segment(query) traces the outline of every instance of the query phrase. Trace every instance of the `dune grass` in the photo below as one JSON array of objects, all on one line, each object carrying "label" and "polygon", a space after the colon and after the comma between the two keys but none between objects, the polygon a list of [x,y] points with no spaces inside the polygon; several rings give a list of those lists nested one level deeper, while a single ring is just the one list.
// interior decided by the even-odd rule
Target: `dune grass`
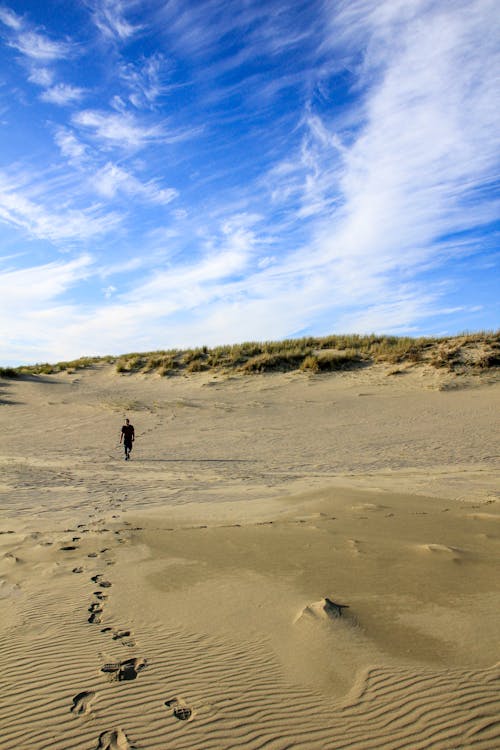
[{"label": "dune grass", "polygon": [[0,367],[0,377],[5,378],[15,378],[19,376],[19,373],[16,368],[8,367]]},{"label": "dune grass", "polygon": [[[469,369],[480,372],[500,365],[500,332],[466,333],[458,336],[437,338],[427,337],[418,338],[375,335],[346,334],[262,342],[250,342],[209,348],[205,346],[182,350],[175,349],[141,353],[130,353],[119,356],[85,357],[53,364],[46,363],[15,368],[0,368],[0,377],[16,377],[20,375],[48,375],[65,371],[72,372],[105,363],[114,364],[117,372],[124,375],[133,373],[158,374],[165,376],[208,371],[238,372],[244,374],[299,371],[311,373],[325,373],[384,363],[409,367],[420,364],[457,372]],[[393,372],[402,372],[396,368]]]}]

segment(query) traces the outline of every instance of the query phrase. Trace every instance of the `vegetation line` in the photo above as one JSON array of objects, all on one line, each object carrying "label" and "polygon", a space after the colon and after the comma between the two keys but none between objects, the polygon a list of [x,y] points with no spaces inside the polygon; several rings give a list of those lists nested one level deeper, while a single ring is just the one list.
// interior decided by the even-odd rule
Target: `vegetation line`
[{"label": "vegetation line", "polygon": [[[164,376],[174,376],[179,374],[213,371],[252,373],[298,371],[317,373],[357,368],[381,362],[408,367],[421,363],[457,372],[473,369],[479,371],[499,366],[500,362],[500,331],[437,338],[425,337],[418,338],[374,335],[333,335],[322,337],[309,337],[272,342],[249,342],[212,348],[204,347],[182,350],[175,349],[142,353],[131,353],[118,356],[87,357],[51,364],[46,363],[28,366],[0,368],[0,377],[11,378],[23,375],[46,375],[66,371],[73,371],[105,363],[114,364],[118,373],[155,373]],[[400,370],[394,369],[391,374],[397,374]]]}]

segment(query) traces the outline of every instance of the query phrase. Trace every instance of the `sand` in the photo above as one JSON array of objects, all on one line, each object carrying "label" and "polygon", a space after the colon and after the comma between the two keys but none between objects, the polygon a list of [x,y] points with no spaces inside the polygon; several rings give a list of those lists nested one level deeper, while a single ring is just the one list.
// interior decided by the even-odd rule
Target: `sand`
[{"label": "sand", "polygon": [[[352,372],[313,376],[298,373],[224,377],[203,373],[171,378],[117,375],[108,364],[88,370],[14,381],[0,380],[0,412],[3,438],[0,453],[0,577],[2,662],[0,700],[0,747],[4,750],[117,750],[337,749],[500,748],[499,637],[500,587],[500,498],[495,462],[499,386],[493,374],[460,378],[420,367],[392,377],[383,365]],[[125,462],[117,439],[125,415],[135,425],[137,437],[131,461]]]}]

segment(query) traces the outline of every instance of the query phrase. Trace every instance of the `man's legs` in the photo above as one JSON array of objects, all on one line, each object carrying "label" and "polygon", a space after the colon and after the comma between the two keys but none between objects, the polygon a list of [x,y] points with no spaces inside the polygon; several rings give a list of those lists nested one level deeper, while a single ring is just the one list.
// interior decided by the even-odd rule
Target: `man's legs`
[{"label": "man's legs", "polygon": [[130,456],[131,445],[129,443],[125,441],[124,444],[125,460],[129,460]]}]

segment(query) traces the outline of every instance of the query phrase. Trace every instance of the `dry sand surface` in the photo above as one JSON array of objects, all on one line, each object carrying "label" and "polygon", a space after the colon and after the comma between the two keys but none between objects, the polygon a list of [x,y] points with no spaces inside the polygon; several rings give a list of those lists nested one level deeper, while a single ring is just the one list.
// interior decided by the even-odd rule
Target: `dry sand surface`
[{"label": "dry sand surface", "polygon": [[[500,748],[499,604],[500,503],[495,465],[499,387],[492,374],[466,379],[416,367],[392,377],[384,367],[313,377],[298,373],[229,377],[201,374],[171,378],[117,375],[108,364],[84,371],[0,383],[2,446],[0,450],[0,574],[2,666],[0,684],[0,747],[4,750],[120,750],[339,749]],[[117,440],[125,415],[135,425],[137,437],[131,462],[125,462]]]}]

